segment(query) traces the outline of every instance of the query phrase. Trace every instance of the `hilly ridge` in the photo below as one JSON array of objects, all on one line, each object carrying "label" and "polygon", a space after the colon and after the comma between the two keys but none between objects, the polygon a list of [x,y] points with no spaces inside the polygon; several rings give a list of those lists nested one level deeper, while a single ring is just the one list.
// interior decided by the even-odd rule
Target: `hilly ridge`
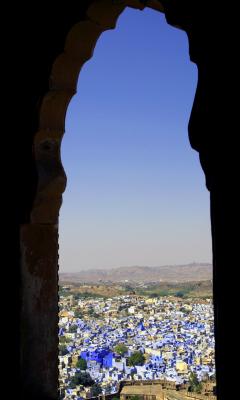
[{"label": "hilly ridge", "polygon": [[199,281],[212,280],[212,265],[209,263],[189,263],[191,264],[179,265],[168,265],[156,267],[142,266],[117,267],[110,269],[94,269],[84,270],[73,273],[60,273],[59,276],[60,282],[66,281],[71,282],[93,283],[102,282],[110,282],[114,283],[121,282],[141,282],[145,283],[154,282],[184,282]]}]

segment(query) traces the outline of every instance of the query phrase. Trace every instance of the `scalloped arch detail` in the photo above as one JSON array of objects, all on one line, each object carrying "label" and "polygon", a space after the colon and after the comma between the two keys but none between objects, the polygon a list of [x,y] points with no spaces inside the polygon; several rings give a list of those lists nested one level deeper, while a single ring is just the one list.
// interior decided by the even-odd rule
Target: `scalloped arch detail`
[{"label": "scalloped arch detail", "polygon": [[39,129],[35,136],[34,143],[34,150],[38,175],[38,185],[31,215],[31,222],[45,224],[57,224],[58,220],[59,211],[62,201],[62,194],[65,189],[67,180],[61,160],[60,152],[61,142],[65,129],[65,119],[68,106],[72,98],[76,93],[79,74],[84,63],[92,57],[96,43],[102,33],[107,30],[115,28],[118,18],[127,6],[141,10],[148,6],[158,11],[163,11],[161,4],[156,0],[147,1],[133,0],[97,0],[90,4],[86,14],[86,19],[79,22],[72,27],[68,34],[65,42],[64,51],[58,56],[53,64],[49,80],[49,90],[44,97],[40,108],[39,119]]}]

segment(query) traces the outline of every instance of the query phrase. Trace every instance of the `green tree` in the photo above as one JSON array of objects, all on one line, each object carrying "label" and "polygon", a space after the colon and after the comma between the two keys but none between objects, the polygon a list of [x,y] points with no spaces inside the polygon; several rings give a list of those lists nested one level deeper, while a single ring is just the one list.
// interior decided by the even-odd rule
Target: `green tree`
[{"label": "green tree", "polygon": [[94,381],[91,377],[89,373],[85,372],[76,372],[74,376],[71,378],[69,386],[70,388],[74,388],[78,385],[82,385],[86,387],[92,386],[94,385]]},{"label": "green tree", "polygon": [[64,336],[60,336],[59,339],[59,343],[62,344],[63,344],[69,343],[73,340],[69,338]]},{"label": "green tree", "polygon": [[138,395],[133,395],[132,397],[131,395],[131,400],[141,400],[141,397]]},{"label": "green tree", "polygon": [[122,356],[128,351],[128,347],[124,344],[120,343],[114,347],[114,351],[118,354]]},{"label": "green tree", "polygon": [[178,297],[183,298],[184,296],[185,295],[183,291],[177,291],[176,293],[176,297]]},{"label": "green tree", "polygon": [[197,375],[196,373],[192,372],[191,371],[189,378],[189,386],[188,390],[191,392],[201,393],[202,389],[202,383],[198,380]]},{"label": "green tree", "polygon": [[72,333],[76,333],[77,331],[78,326],[74,324],[75,325],[71,325],[69,328],[69,332]]},{"label": "green tree", "polygon": [[129,357],[128,362],[128,364],[131,366],[141,365],[140,366],[144,364],[145,359],[143,355],[140,351],[136,351]]},{"label": "green tree", "polygon": [[186,307],[182,307],[178,310],[186,314],[190,314],[191,312],[191,310],[184,308]]},{"label": "green tree", "polygon": [[75,317],[80,319],[83,318],[83,315],[81,310],[77,309],[74,311],[74,315]]},{"label": "green tree", "polygon": [[91,306],[88,310],[88,314],[89,316],[93,316],[93,315],[95,312],[93,308]]},{"label": "green tree", "polygon": [[64,344],[66,341],[66,337],[64,336],[60,336],[59,338],[59,342],[60,344]]},{"label": "green tree", "polygon": [[92,387],[92,395],[93,397],[97,397],[101,392],[102,394],[102,390],[99,384],[95,383],[94,383]]},{"label": "green tree", "polygon": [[148,297],[151,298],[157,298],[158,297],[157,293],[153,292],[151,293],[149,293]]},{"label": "green tree", "polygon": [[70,295],[69,291],[65,289],[61,286],[59,286],[59,291],[58,289],[59,296],[61,296],[66,297]]},{"label": "green tree", "polygon": [[99,318],[99,314],[95,312],[95,311],[91,306],[88,311],[88,315],[93,318]]},{"label": "green tree", "polygon": [[62,356],[66,355],[68,352],[68,351],[65,345],[64,344],[60,344],[59,347],[59,355]]},{"label": "green tree", "polygon": [[81,370],[86,370],[87,368],[87,364],[86,360],[80,357],[76,364],[76,367],[80,369]]}]

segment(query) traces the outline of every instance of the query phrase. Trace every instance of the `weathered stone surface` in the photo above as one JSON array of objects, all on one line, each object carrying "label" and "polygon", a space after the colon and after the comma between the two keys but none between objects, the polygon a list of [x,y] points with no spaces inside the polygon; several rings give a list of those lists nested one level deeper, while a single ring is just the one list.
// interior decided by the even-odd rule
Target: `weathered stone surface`
[{"label": "weathered stone surface", "polygon": [[87,60],[92,57],[93,51],[96,44],[97,40],[104,29],[94,21],[86,20],[87,21],[82,21],[77,24],[73,26],[66,39],[65,47],[65,51],[69,58],[71,57],[73,60],[77,60],[80,63]]},{"label": "weathered stone surface", "polygon": [[53,90],[48,92],[45,96],[42,102],[40,111],[39,126],[39,130],[44,130],[65,131],[65,117],[68,105],[72,97],[75,93],[75,90],[69,89],[71,90]]},{"label": "weathered stone surface", "polygon": [[146,2],[146,6],[149,8],[151,8],[158,11],[163,12],[164,12],[164,7],[162,3],[158,0],[147,0]]},{"label": "weathered stone surface", "polygon": [[[50,196],[46,194],[42,193],[38,193],[37,197],[36,197],[33,209],[31,213],[31,222],[33,223],[52,224],[58,224],[59,212],[62,202],[62,196],[56,195],[58,196]],[[53,191],[59,191],[54,188],[54,182],[51,182],[52,184]],[[61,186],[61,182],[59,185],[56,182],[56,186]]]},{"label": "weathered stone surface", "polygon": [[50,78],[50,90],[72,90],[73,94],[76,89],[79,73],[81,68],[87,59],[85,55],[85,51],[82,48],[78,42],[78,57],[75,57],[67,53],[63,53],[58,57],[54,63],[51,73]]},{"label": "weathered stone surface", "polygon": [[[36,134],[34,139],[35,155],[36,159],[38,157],[36,149],[38,145],[40,145],[44,142],[50,140],[54,140],[57,142],[58,148],[57,152],[58,156],[60,154],[60,150],[61,140],[63,136],[64,132],[60,130],[39,130]],[[48,152],[48,149],[44,149],[47,150]]]},{"label": "weathered stone surface", "polygon": [[125,0],[126,5],[132,8],[138,9],[139,10],[143,10],[147,5],[147,1],[133,0]]},{"label": "weathered stone surface", "polygon": [[62,193],[64,192],[66,185],[66,176],[61,162],[60,153],[61,134],[56,131],[52,131],[44,130],[46,131],[41,131],[37,134],[34,147],[38,179],[37,191],[31,213],[31,221],[35,223],[43,223],[52,224],[57,223],[58,220],[59,210],[62,203]]},{"label": "weathered stone surface", "polygon": [[31,224],[23,226],[21,230],[22,278],[22,296],[21,319],[21,346],[22,362],[24,366],[22,373],[22,377],[26,392],[27,393],[32,391],[31,385],[39,388],[40,393],[45,393],[57,399],[58,359],[58,260],[58,227],[54,225]]},{"label": "weathered stone surface", "polygon": [[90,19],[91,20],[98,24],[103,28],[101,29],[112,29],[115,27],[116,23],[117,20],[122,11],[125,9],[126,5],[124,2],[115,0],[116,1],[108,0],[103,0],[99,1],[96,1],[88,8],[87,15]]}]

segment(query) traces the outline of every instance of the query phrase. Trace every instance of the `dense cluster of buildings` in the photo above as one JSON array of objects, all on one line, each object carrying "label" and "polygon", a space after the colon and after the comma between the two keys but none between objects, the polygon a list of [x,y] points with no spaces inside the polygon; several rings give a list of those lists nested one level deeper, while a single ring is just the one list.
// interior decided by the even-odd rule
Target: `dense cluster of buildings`
[{"label": "dense cluster of buildings", "polygon": [[[213,307],[210,299],[199,302],[168,297],[154,298],[132,295],[128,295],[105,299],[101,298],[91,299],[75,299],[70,296],[60,296],[59,330],[60,342],[66,347],[59,357],[60,388],[65,394],[66,399],[75,391],[68,386],[71,379],[77,371],[77,362],[80,357],[86,361],[87,371],[100,387],[103,394],[112,394],[119,391],[119,383],[124,380],[143,380],[166,379],[180,384],[188,381],[190,371],[195,372],[199,380],[210,378],[215,374],[214,358],[214,332]],[[129,365],[128,359],[135,351],[142,352],[145,360],[143,365]],[[92,398],[91,388],[81,387],[80,398]],[[121,355],[115,352],[115,346],[121,343],[126,345],[127,351]]]}]

